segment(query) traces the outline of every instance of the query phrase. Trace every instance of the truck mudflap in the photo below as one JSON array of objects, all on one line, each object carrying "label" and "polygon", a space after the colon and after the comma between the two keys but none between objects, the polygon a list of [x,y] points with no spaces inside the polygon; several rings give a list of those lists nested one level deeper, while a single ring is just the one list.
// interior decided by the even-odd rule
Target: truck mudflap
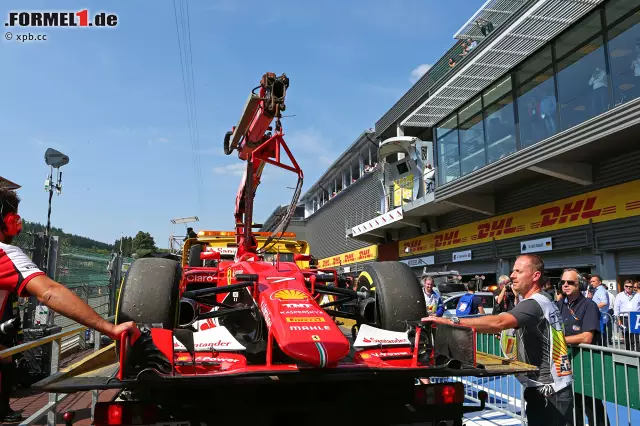
[{"label": "truck mudflap", "polygon": [[69,393],[88,390],[133,389],[149,386],[158,387],[204,387],[226,384],[245,384],[276,381],[285,382],[367,381],[380,382],[402,378],[412,379],[429,377],[496,376],[535,372],[537,367],[504,358],[476,351],[475,329],[457,325],[412,323],[406,333],[395,332],[362,325],[348,355],[335,365],[321,368],[294,360],[275,362],[270,354],[273,349],[270,342],[266,356],[266,362],[249,361],[242,345],[222,326],[192,333],[185,330],[144,329],[132,348],[124,335],[119,345],[113,344],[95,353],[86,359],[35,384],[37,388],[50,392]]}]

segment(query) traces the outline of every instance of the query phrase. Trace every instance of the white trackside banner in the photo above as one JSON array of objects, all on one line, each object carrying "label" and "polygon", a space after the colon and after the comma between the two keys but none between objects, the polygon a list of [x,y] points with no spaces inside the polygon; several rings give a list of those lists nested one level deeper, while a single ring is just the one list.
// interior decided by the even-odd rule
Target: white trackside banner
[{"label": "white trackside banner", "polygon": [[[246,349],[243,345],[238,342],[225,327],[219,326],[221,327],[214,327],[193,333],[195,350],[198,351],[241,351]],[[182,352],[186,351],[186,347],[173,336],[174,347],[174,351],[178,352]]]},{"label": "white trackside banner", "polygon": [[361,348],[367,347],[396,346],[410,345],[411,343],[408,338],[407,332],[396,332],[377,328],[364,324],[360,327],[354,346]]}]

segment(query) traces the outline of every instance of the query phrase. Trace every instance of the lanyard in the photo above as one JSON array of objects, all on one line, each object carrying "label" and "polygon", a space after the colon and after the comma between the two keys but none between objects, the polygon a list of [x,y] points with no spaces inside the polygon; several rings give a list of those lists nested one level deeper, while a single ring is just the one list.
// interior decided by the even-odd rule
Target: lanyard
[{"label": "lanyard", "polygon": [[566,300],[565,304],[566,304],[569,311],[569,312],[574,319],[574,320],[579,321],[579,319],[576,315],[571,305],[576,302],[577,302],[577,298],[574,302],[569,302],[568,299],[564,299]]}]

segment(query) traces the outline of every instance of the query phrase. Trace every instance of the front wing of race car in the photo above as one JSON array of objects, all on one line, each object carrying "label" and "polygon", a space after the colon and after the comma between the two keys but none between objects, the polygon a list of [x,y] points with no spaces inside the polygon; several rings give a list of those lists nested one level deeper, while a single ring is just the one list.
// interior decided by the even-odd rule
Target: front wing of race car
[{"label": "front wing of race car", "polygon": [[[156,328],[143,328],[140,336],[131,344],[129,336],[123,335],[119,345],[112,344],[71,368],[58,372],[35,385],[45,391],[65,393],[99,389],[133,389],[143,386],[163,387],[192,386],[278,380],[282,381],[379,380],[406,378],[462,376],[493,376],[532,372],[537,369],[533,366],[476,351],[476,331],[472,328],[458,325],[413,323],[407,332],[394,332],[365,325],[361,326],[355,340],[350,338],[351,348],[348,355],[338,362],[319,368],[277,356],[277,345],[270,334],[267,340],[267,348],[263,360],[258,360],[246,353],[245,347],[237,341],[225,327],[213,327],[205,331],[171,330]],[[322,351],[321,339],[315,349]]]}]

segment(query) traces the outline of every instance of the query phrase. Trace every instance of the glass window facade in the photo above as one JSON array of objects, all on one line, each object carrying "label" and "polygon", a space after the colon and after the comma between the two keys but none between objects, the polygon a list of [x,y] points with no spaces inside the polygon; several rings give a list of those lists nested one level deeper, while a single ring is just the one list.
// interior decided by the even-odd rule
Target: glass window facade
[{"label": "glass window facade", "polygon": [[446,184],[565,130],[569,129],[624,103],[640,97],[640,3],[636,0],[608,0],[554,40],[550,42],[508,74],[489,87],[440,123],[435,130],[439,184]]},{"label": "glass window facade", "polygon": [[609,62],[611,67],[611,71],[613,91],[613,101],[614,107],[633,99],[640,97],[640,14],[636,13],[621,22],[608,31],[609,47]]},{"label": "glass window facade", "polygon": [[603,37],[599,35],[576,50],[558,62],[557,68],[558,94],[558,105],[562,130],[568,129],[589,119],[605,112],[612,107],[609,95],[609,76],[605,59]]},{"label": "glass window facade", "polygon": [[438,167],[439,173],[438,178],[440,183],[446,183],[454,180],[460,178],[460,162],[459,145],[457,125],[457,115],[454,116],[444,121],[442,127],[436,128],[437,140],[437,150],[439,157],[437,161],[440,167]]},{"label": "glass window facade", "polygon": [[517,147],[516,141],[515,120],[512,92],[512,85],[511,76],[508,76],[491,87],[483,94],[484,112],[484,123],[487,154],[487,163],[491,163],[500,159],[516,151]]}]

